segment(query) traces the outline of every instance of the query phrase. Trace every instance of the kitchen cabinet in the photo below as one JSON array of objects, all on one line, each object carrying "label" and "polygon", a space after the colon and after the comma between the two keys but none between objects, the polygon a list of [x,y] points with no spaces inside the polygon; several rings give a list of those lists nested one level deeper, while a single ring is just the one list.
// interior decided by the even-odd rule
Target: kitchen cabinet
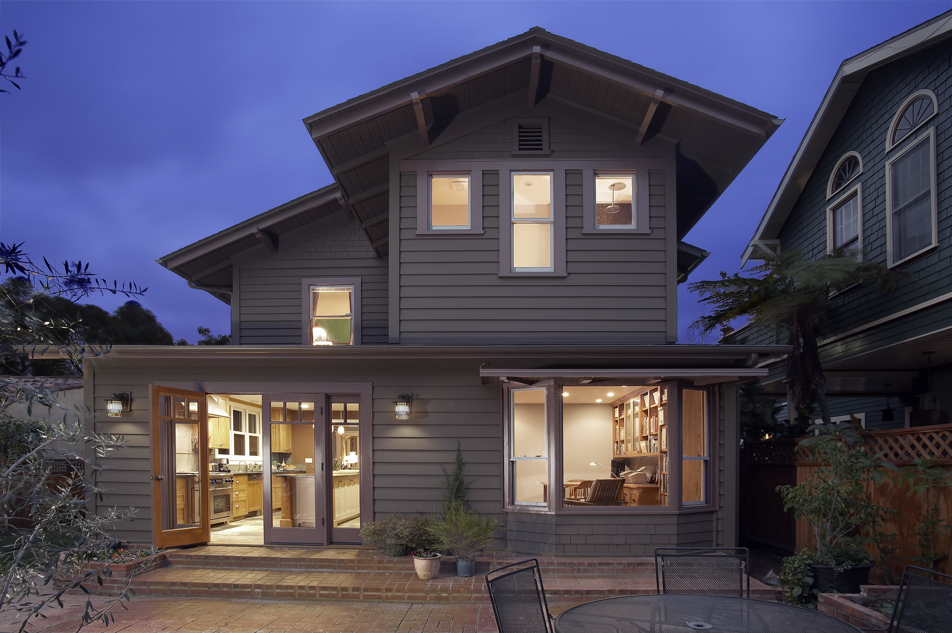
[{"label": "kitchen cabinet", "polygon": [[359,471],[333,471],[333,478],[334,525],[338,526],[342,523],[352,520],[360,515],[359,500]]},{"label": "kitchen cabinet", "polygon": [[208,417],[209,441],[209,449],[226,449],[230,450],[231,439],[230,422],[229,418],[219,417]]},{"label": "kitchen cabinet", "polygon": [[248,480],[247,487],[247,498],[248,512],[252,513],[256,512],[260,514],[263,509],[263,483],[261,474],[250,474],[246,476]]},{"label": "kitchen cabinet", "polygon": [[283,495],[280,480],[276,480],[271,486],[272,496],[272,501],[271,503],[273,511],[280,511],[283,504]]},{"label": "kitchen cabinet", "polygon": [[271,453],[291,453],[291,426],[286,424],[272,424],[271,429]]},{"label": "kitchen cabinet", "polygon": [[249,513],[248,504],[248,474],[234,474],[234,479],[232,493],[232,502],[233,506],[232,519],[237,520],[242,518]]}]

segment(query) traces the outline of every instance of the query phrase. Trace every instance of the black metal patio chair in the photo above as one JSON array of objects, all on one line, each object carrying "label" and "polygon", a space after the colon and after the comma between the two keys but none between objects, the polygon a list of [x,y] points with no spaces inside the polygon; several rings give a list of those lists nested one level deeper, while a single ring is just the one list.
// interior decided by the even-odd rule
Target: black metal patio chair
[{"label": "black metal patio chair", "polygon": [[899,594],[887,629],[862,629],[870,631],[888,631],[892,633],[946,633],[952,629],[952,576],[927,569],[910,565],[905,567],[900,586]]},{"label": "black metal patio chair", "polygon": [[725,596],[750,598],[749,563],[749,552],[747,548],[718,547],[702,548],[670,548],[664,547],[655,549],[656,582],[658,594],[691,594]]},{"label": "black metal patio chair", "polygon": [[499,633],[552,633],[552,617],[549,613],[539,567],[536,559],[528,559],[486,572],[485,578]]}]

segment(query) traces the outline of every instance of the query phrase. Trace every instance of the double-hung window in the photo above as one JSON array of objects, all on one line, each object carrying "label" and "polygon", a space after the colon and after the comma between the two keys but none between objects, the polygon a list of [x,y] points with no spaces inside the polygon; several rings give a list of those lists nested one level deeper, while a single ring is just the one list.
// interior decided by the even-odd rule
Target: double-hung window
[{"label": "double-hung window", "polygon": [[346,282],[339,280],[303,280],[306,295],[305,308],[306,314],[305,343],[312,345],[358,345],[360,337],[359,319],[360,287],[359,278]]},{"label": "double-hung window", "polygon": [[936,114],[938,103],[934,94],[928,90],[921,90],[911,95],[898,110],[889,131],[886,150],[897,152],[886,163],[887,241],[888,260],[890,265],[900,263],[936,245],[937,220],[936,216],[935,127],[926,127]]},{"label": "double-hung window", "polygon": [[245,407],[231,406],[232,428],[232,447],[231,454],[236,457],[244,456],[255,457],[261,457],[261,436],[259,418],[259,414]]},{"label": "double-hung window", "polygon": [[554,233],[553,174],[549,172],[511,172],[511,212],[512,252],[511,268],[515,272],[554,272]]},{"label": "double-hung window", "polygon": [[831,203],[827,209],[827,250],[831,253],[835,251],[853,255],[857,260],[862,258],[862,216],[861,187],[858,178],[862,171],[862,161],[856,152],[848,152],[839,161],[831,174],[828,185],[827,196]]},{"label": "double-hung window", "polygon": [[934,245],[936,220],[935,207],[934,135],[931,129],[929,133],[887,163],[887,203],[890,264],[899,263]]}]

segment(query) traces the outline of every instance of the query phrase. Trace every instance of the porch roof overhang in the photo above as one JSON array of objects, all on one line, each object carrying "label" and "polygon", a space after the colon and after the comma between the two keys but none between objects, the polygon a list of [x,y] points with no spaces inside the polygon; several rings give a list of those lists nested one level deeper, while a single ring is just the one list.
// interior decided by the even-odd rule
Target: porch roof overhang
[{"label": "porch roof overhang", "polygon": [[[478,361],[484,371],[496,371],[496,365],[544,371],[564,370],[587,376],[595,372],[615,373],[650,368],[649,374],[687,369],[697,375],[735,374],[742,376],[787,352],[790,346],[706,345],[663,344],[659,345],[504,345],[482,346],[413,346],[397,345],[361,346],[114,346],[108,355],[85,359],[94,366],[117,361],[168,361],[179,363],[183,361],[292,360],[463,360]],[[42,358],[59,358],[56,350],[51,350]]]},{"label": "porch roof overhang", "polygon": [[[259,215],[158,259],[158,263],[186,279],[192,287],[202,289],[229,304],[232,290],[232,261],[248,255],[274,253],[345,222],[356,221],[377,256],[389,255],[390,175],[391,152],[398,146],[404,154],[444,142],[454,133],[452,123],[517,116],[540,106],[576,120],[622,132],[616,139],[637,147],[658,137],[675,146],[677,162],[677,238],[683,238],[782,123],[774,116],[696,86],[535,27],[522,34],[370,92],[305,118],[304,123],[336,183]],[[686,276],[703,252],[689,247],[679,252],[679,274]]]},{"label": "porch roof overhang", "polygon": [[762,259],[765,252],[774,251],[778,245],[776,239],[822,157],[830,140],[837,129],[869,73],[881,67],[915,53],[952,36],[952,10],[844,61],[839,68],[784,175],[765,213],[742,255],[743,264],[750,259]]},{"label": "porch roof overhang", "polygon": [[649,385],[672,380],[690,381],[698,386],[752,380],[765,377],[769,371],[764,368],[714,368],[670,367],[668,368],[624,368],[581,371],[577,368],[567,369],[528,369],[524,368],[496,369],[480,368],[480,376],[491,381],[508,382],[529,382],[552,378],[573,382],[583,385],[596,383],[601,384],[624,381],[642,381]]}]

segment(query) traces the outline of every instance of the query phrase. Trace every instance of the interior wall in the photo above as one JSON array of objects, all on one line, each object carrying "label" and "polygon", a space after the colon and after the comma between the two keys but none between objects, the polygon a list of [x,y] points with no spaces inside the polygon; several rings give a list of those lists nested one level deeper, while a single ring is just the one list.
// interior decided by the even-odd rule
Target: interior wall
[{"label": "interior wall", "polygon": [[[563,405],[563,476],[564,480],[606,478],[610,476],[612,437],[612,406],[607,404],[581,404],[579,405]],[[589,464],[594,461],[601,465],[593,467]]]}]

